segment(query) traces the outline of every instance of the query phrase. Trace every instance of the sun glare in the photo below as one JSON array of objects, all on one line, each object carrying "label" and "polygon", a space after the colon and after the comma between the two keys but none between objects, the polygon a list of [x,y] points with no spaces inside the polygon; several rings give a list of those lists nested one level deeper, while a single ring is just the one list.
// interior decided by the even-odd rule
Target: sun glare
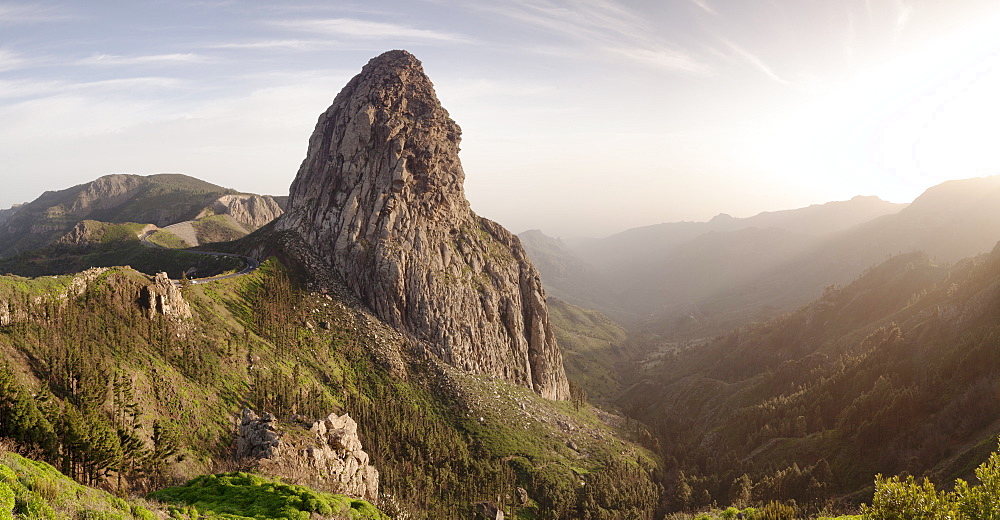
[{"label": "sun glare", "polygon": [[[1000,38],[1000,12],[991,17],[969,24],[960,31],[854,76],[822,92],[809,103],[760,136],[761,142],[754,143],[754,153],[758,160],[777,173],[793,178],[842,179],[843,187],[862,185],[890,200],[909,200],[925,188],[944,180],[1000,173],[1000,96]],[[838,185],[817,187],[837,191]]]}]

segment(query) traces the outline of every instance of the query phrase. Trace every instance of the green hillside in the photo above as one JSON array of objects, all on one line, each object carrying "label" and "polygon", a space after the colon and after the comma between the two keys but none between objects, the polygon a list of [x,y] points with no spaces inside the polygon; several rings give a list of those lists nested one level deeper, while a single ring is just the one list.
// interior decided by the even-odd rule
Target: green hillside
[{"label": "green hillside", "polygon": [[173,487],[154,492],[148,497],[171,505],[169,509],[171,518],[184,519],[189,518],[237,520],[265,519],[286,520],[302,520],[310,518],[314,514],[324,517],[343,518],[347,520],[390,520],[387,516],[365,500],[354,500],[345,496],[319,492],[304,486],[288,485],[275,480],[245,473],[229,473],[224,474],[200,476],[181,486]]},{"label": "green hillside", "polygon": [[870,496],[872,474],[928,474],[942,479],[967,478],[996,444],[1000,403],[996,398],[995,382],[1000,376],[1000,352],[995,348],[1000,334],[1000,255],[999,251],[949,267],[938,266],[922,254],[901,255],[871,269],[845,288],[830,287],[822,298],[778,320],[743,327],[708,344],[665,359],[647,373],[647,379],[631,387],[623,405],[656,426],[677,489],[683,482],[693,493],[674,497],[674,508],[700,507],[707,501],[737,502],[740,476],[746,474],[752,485],[752,501],[796,500],[803,512],[816,511],[829,504],[854,505]]},{"label": "green hillside", "polygon": [[191,478],[231,464],[232,420],[244,406],[286,417],[293,412],[312,417],[348,411],[358,422],[363,444],[380,472],[386,514],[405,512],[416,518],[469,518],[477,501],[497,502],[513,518],[575,518],[588,512],[607,511],[633,518],[650,518],[661,503],[657,457],[629,440],[633,431],[626,421],[583,405],[578,411],[571,403],[546,401],[527,389],[469,375],[413,354],[406,340],[347,301],[305,291],[287,270],[272,259],[251,275],[185,288],[184,297],[195,315],[190,319],[150,316],[139,297],[149,278],[131,269],[114,268],[97,275],[37,278],[0,277],[0,344],[5,366],[0,372],[0,413],[13,419],[0,424],[0,436],[37,453],[79,481],[120,488],[123,493],[154,491],[175,478]]},{"label": "green hillside", "polygon": [[149,495],[149,499],[117,497],[106,491],[82,485],[67,477],[47,463],[32,460],[11,452],[0,450],[0,519],[51,520],[151,520],[168,517],[178,520],[188,519],[265,520],[304,520],[314,513],[324,516],[352,520],[388,520],[387,516],[368,502],[334,494],[319,492],[304,486],[292,486],[274,480],[244,473],[199,476],[184,485],[160,490]]},{"label": "green hillside", "polygon": [[626,361],[626,331],[611,319],[595,311],[575,306],[557,298],[551,297],[546,300],[551,322],[562,352],[565,368],[569,379],[584,389],[590,398],[600,401],[607,401],[621,390],[620,376],[621,364]]},{"label": "green hillside", "polygon": [[81,220],[121,223],[126,222],[149,223],[162,227],[177,222],[195,219],[203,209],[220,196],[237,192],[189,176],[178,174],[162,174],[146,176],[115,174],[102,177],[94,181],[58,191],[45,192],[37,199],[20,207],[6,218],[0,232],[0,257],[10,256],[51,244],[68,232]]},{"label": "green hillside", "polygon": [[66,520],[86,519],[117,520],[153,520],[157,518],[146,501],[121,499],[107,492],[82,485],[65,476],[47,463],[31,460],[11,452],[0,450],[0,519],[9,520],[13,519]]}]

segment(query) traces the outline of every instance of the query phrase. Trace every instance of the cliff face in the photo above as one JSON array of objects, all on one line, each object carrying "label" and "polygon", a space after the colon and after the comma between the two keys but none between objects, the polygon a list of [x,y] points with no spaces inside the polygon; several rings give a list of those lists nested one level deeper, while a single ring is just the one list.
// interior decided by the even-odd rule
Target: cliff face
[{"label": "cliff face", "polygon": [[463,190],[464,173],[458,155],[461,130],[438,101],[432,85],[416,58],[404,51],[391,51],[372,60],[337,96],[332,106],[322,115],[310,140],[308,153],[290,189],[287,211],[276,228],[297,232],[380,318],[417,340],[427,350],[447,362],[469,372],[493,376],[530,387],[547,398],[566,399],[569,393],[561,356],[549,322],[540,280],[517,238],[501,226],[472,212]]},{"label": "cliff face", "polygon": [[284,213],[279,204],[271,197],[252,194],[229,194],[221,197],[215,201],[198,216],[200,218],[211,213],[232,215],[233,219],[248,231],[253,231],[265,225]]}]

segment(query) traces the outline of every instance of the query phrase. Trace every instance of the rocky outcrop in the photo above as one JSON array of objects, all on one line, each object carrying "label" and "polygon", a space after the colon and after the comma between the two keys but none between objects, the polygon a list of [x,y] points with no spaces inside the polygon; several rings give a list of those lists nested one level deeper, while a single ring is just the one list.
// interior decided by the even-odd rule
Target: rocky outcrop
[{"label": "rocky outcrop", "polygon": [[228,214],[248,231],[254,231],[279,217],[283,212],[282,208],[272,197],[250,194],[234,194],[222,196],[212,203],[198,218],[212,214]]},{"label": "rocky outcrop", "polygon": [[351,80],[321,117],[311,138],[308,153],[290,189],[287,213],[278,221],[277,230],[293,230],[328,263],[354,293],[382,319],[417,341],[426,351],[459,368],[528,386],[547,398],[566,399],[569,393],[561,355],[551,328],[539,277],[516,237],[502,227],[473,213],[463,193],[464,174],[458,155],[461,130],[438,101],[432,85],[416,58],[404,51],[390,51],[372,60]]},{"label": "rocky outcrop", "polygon": [[142,289],[141,300],[148,311],[149,318],[152,319],[159,315],[170,318],[190,318],[192,315],[190,307],[183,297],[180,289],[171,282],[166,273],[161,272],[156,274],[151,283]]},{"label": "rocky outcrop", "polygon": [[85,184],[68,206],[67,213],[79,217],[85,217],[96,211],[104,210],[117,207],[135,196],[144,186],[144,178],[135,175],[123,174],[112,174],[103,176],[89,183]]},{"label": "rocky outcrop", "polygon": [[251,410],[244,410],[241,415],[236,446],[237,460],[248,461],[258,470],[297,484],[305,484],[333,492],[375,501],[378,497],[379,473],[370,463],[369,456],[363,449],[357,433],[357,423],[347,414],[342,415],[332,414],[321,420],[311,422],[295,415],[290,422],[280,426],[273,414],[265,413],[259,417]]}]

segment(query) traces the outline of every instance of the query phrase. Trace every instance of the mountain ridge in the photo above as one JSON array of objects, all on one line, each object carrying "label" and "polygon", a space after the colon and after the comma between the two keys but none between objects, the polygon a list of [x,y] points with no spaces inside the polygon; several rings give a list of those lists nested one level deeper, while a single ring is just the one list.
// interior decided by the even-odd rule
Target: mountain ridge
[{"label": "mountain ridge", "polygon": [[250,231],[277,217],[282,212],[280,202],[267,195],[245,194],[182,174],[158,174],[146,176],[127,174],[108,174],[92,181],[61,190],[47,191],[33,201],[6,210],[0,221],[0,258],[48,245],[56,241],[84,219],[114,224],[129,223],[151,224],[160,227],[217,214],[228,214]]}]

